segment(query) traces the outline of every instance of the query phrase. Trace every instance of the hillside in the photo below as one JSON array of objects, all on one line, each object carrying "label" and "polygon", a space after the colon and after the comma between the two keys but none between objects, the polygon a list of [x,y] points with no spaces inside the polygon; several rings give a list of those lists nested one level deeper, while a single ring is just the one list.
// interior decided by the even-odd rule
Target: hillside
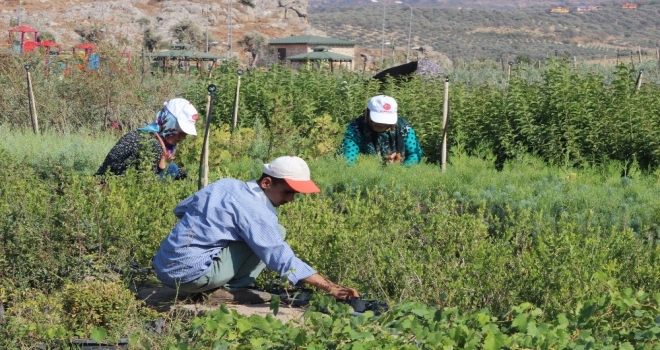
[{"label": "hillside", "polygon": [[247,6],[236,0],[213,1],[205,0],[128,0],[110,1],[76,0],[0,0],[0,31],[4,32],[20,23],[49,34],[67,50],[84,39],[77,32],[98,34],[102,38],[125,49],[139,50],[142,44],[144,30],[150,29],[153,36],[160,37],[160,47],[166,47],[174,41],[171,31],[172,26],[184,20],[190,20],[204,36],[208,27],[209,42],[216,41],[221,44],[212,49],[213,53],[222,54],[228,52],[226,43],[230,41],[234,43],[234,51],[240,50],[235,41],[242,39],[244,34],[254,30],[258,31],[270,38],[307,33],[313,30],[307,22],[307,0],[252,0],[254,7]]},{"label": "hillside", "polygon": [[[412,27],[411,46],[421,46],[439,51],[456,60],[473,60],[483,58],[497,59],[502,53],[507,60],[519,56],[527,56],[533,60],[556,54],[575,55],[580,59],[615,59],[618,49],[621,55],[629,56],[632,49],[636,52],[640,46],[643,54],[655,58],[657,41],[660,36],[660,3],[650,2],[636,10],[623,10],[620,5],[611,3],[596,11],[577,13],[573,5],[569,14],[550,13],[546,7],[527,7],[510,10],[501,10],[481,8],[425,7],[412,6]],[[364,46],[380,47],[383,37],[382,31],[383,11],[380,4],[362,2],[358,5],[326,5],[326,1],[311,0],[310,5],[310,23],[316,28],[342,39],[353,40]],[[400,50],[407,46],[411,11],[407,5],[391,3],[385,14],[385,41],[392,43]],[[513,3],[516,1],[493,1],[493,3]],[[357,3],[354,1],[343,1],[347,3]],[[463,4],[468,1],[454,1]]]},{"label": "hillside", "polygon": [[[0,31],[6,31],[20,22],[52,36],[66,50],[83,41],[82,35],[95,35],[124,49],[139,51],[143,44],[145,31],[158,40],[157,47],[166,48],[175,41],[171,27],[184,20],[190,20],[197,29],[197,46],[204,50],[207,28],[209,41],[219,43],[211,48],[211,52],[221,55],[229,53],[227,42],[232,42],[234,55],[241,50],[236,43],[248,32],[257,31],[269,38],[305,34],[323,35],[355,41],[359,45],[356,56],[365,53],[372,57],[380,57],[382,42],[388,42],[383,54],[398,62],[406,58],[409,30],[411,24],[411,47],[424,47],[426,55],[439,60],[444,55],[455,62],[485,58],[496,59],[502,54],[508,62],[518,56],[534,60],[556,54],[575,55],[582,59],[613,59],[619,51],[622,56],[641,48],[643,54],[654,58],[660,30],[660,2],[648,0],[641,1],[639,10],[623,10],[618,2],[595,0],[579,1],[585,5],[602,4],[602,10],[585,13],[575,13],[575,1],[476,0],[409,0],[410,7],[390,1],[385,14],[385,39],[382,33],[383,13],[381,3],[372,3],[366,0],[273,0],[253,0],[254,8],[238,1],[184,0],[121,0],[115,1],[69,0],[0,0]],[[559,5],[570,6],[573,12],[566,14],[548,13],[548,8]],[[419,53],[413,50],[412,58]]]},{"label": "hillside", "polygon": [[[406,2],[413,6],[419,6],[426,7],[430,6],[449,7],[500,9],[516,9],[532,7],[576,6],[577,5],[598,5],[618,3],[622,3],[627,1],[582,0],[578,1],[564,0],[407,0]],[[314,11],[320,8],[331,6],[358,6],[369,1],[361,0],[309,0],[309,10]],[[649,4],[652,0],[634,1],[641,4]]]}]

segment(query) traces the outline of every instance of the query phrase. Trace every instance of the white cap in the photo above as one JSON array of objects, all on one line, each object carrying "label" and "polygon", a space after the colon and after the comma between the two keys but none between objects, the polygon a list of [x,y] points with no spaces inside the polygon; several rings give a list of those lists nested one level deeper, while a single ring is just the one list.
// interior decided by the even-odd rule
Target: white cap
[{"label": "white cap", "polygon": [[393,125],[397,123],[397,103],[394,98],[384,95],[379,95],[371,98],[368,103],[367,106],[370,112],[370,117],[372,121],[376,123]]},{"label": "white cap", "polygon": [[292,189],[300,193],[317,193],[321,191],[310,178],[310,171],[305,161],[299,157],[293,156],[283,156],[277,158],[270,163],[264,164],[262,172],[267,175],[277,178],[284,179]]},{"label": "white cap", "polygon": [[198,113],[194,106],[187,100],[182,98],[175,98],[170,100],[164,104],[168,111],[176,117],[179,128],[186,134],[196,136],[197,134],[195,124],[198,118]]}]

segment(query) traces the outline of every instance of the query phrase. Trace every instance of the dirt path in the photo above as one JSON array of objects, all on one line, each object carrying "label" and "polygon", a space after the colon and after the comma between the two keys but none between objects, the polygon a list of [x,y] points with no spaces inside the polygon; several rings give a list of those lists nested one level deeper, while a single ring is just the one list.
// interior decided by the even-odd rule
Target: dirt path
[{"label": "dirt path", "polygon": [[[217,304],[213,305],[205,301],[194,301],[185,293],[179,293],[177,296],[177,291],[171,288],[160,285],[139,288],[137,292],[138,298],[145,301],[147,305],[161,312],[167,312],[176,310],[183,311],[191,316],[199,316],[206,312],[214,310],[221,306]],[[269,303],[244,305],[230,304],[225,304],[227,308],[236,310],[239,313],[247,316],[255,314],[265,316],[273,313],[269,308]],[[301,320],[304,309],[293,307],[286,305],[281,305],[278,314],[274,317],[284,322]]]}]

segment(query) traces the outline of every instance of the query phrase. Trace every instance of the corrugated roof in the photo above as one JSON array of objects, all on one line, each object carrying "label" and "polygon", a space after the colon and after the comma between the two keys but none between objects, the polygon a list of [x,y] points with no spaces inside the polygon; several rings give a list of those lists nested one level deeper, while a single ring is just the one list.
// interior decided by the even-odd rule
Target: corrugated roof
[{"label": "corrugated roof", "polygon": [[157,60],[160,59],[169,59],[167,58],[186,60],[208,60],[219,59],[222,57],[208,53],[191,50],[168,50],[149,54],[145,54],[146,57],[150,57]]},{"label": "corrugated roof", "polygon": [[286,58],[287,60],[296,61],[302,61],[309,60],[313,61],[317,60],[340,61],[352,61],[356,58],[349,56],[331,52],[325,51],[314,51],[292,56]]},{"label": "corrugated roof", "polygon": [[311,35],[303,35],[301,36],[293,36],[282,38],[278,38],[270,40],[269,44],[297,44],[320,45],[350,46],[356,45],[357,44],[354,42],[338,39],[329,38]]}]

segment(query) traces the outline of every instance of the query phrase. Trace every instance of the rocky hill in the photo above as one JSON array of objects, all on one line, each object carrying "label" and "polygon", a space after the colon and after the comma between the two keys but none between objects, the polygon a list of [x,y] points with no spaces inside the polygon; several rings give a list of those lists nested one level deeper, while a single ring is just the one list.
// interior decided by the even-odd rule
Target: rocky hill
[{"label": "rocky hill", "polygon": [[[431,7],[476,8],[503,9],[516,9],[530,7],[544,7],[565,6],[588,5],[601,5],[604,3],[612,3],[612,1],[594,0],[577,0],[573,1],[569,0],[404,0],[403,2],[408,3],[413,6],[422,7],[433,6]],[[318,8],[322,8],[330,6],[340,6],[344,5],[357,6],[364,5],[366,0],[309,0],[309,7],[312,12]],[[641,0],[643,4],[651,2],[653,0]],[[620,4],[627,1],[621,0]],[[640,3],[639,1],[632,1],[633,2]]]},{"label": "rocky hill", "polygon": [[[209,41],[222,43],[211,50],[218,54],[226,52],[227,48],[226,43],[230,41],[235,44],[246,33],[255,29],[270,38],[292,35],[315,34],[308,22],[307,0],[254,0],[248,1],[210,0],[128,0],[106,1],[84,0],[0,0],[0,31],[7,33],[8,29],[18,24],[27,25],[40,31],[52,34],[57,42],[66,50],[82,41],[81,36],[75,30],[89,30],[96,28],[102,31],[105,39],[126,49],[138,50],[142,43],[144,29],[149,28],[163,39],[164,43],[172,42],[171,27],[183,20],[189,19],[199,27],[205,34],[208,27]],[[252,3],[253,7],[243,3]]]}]

